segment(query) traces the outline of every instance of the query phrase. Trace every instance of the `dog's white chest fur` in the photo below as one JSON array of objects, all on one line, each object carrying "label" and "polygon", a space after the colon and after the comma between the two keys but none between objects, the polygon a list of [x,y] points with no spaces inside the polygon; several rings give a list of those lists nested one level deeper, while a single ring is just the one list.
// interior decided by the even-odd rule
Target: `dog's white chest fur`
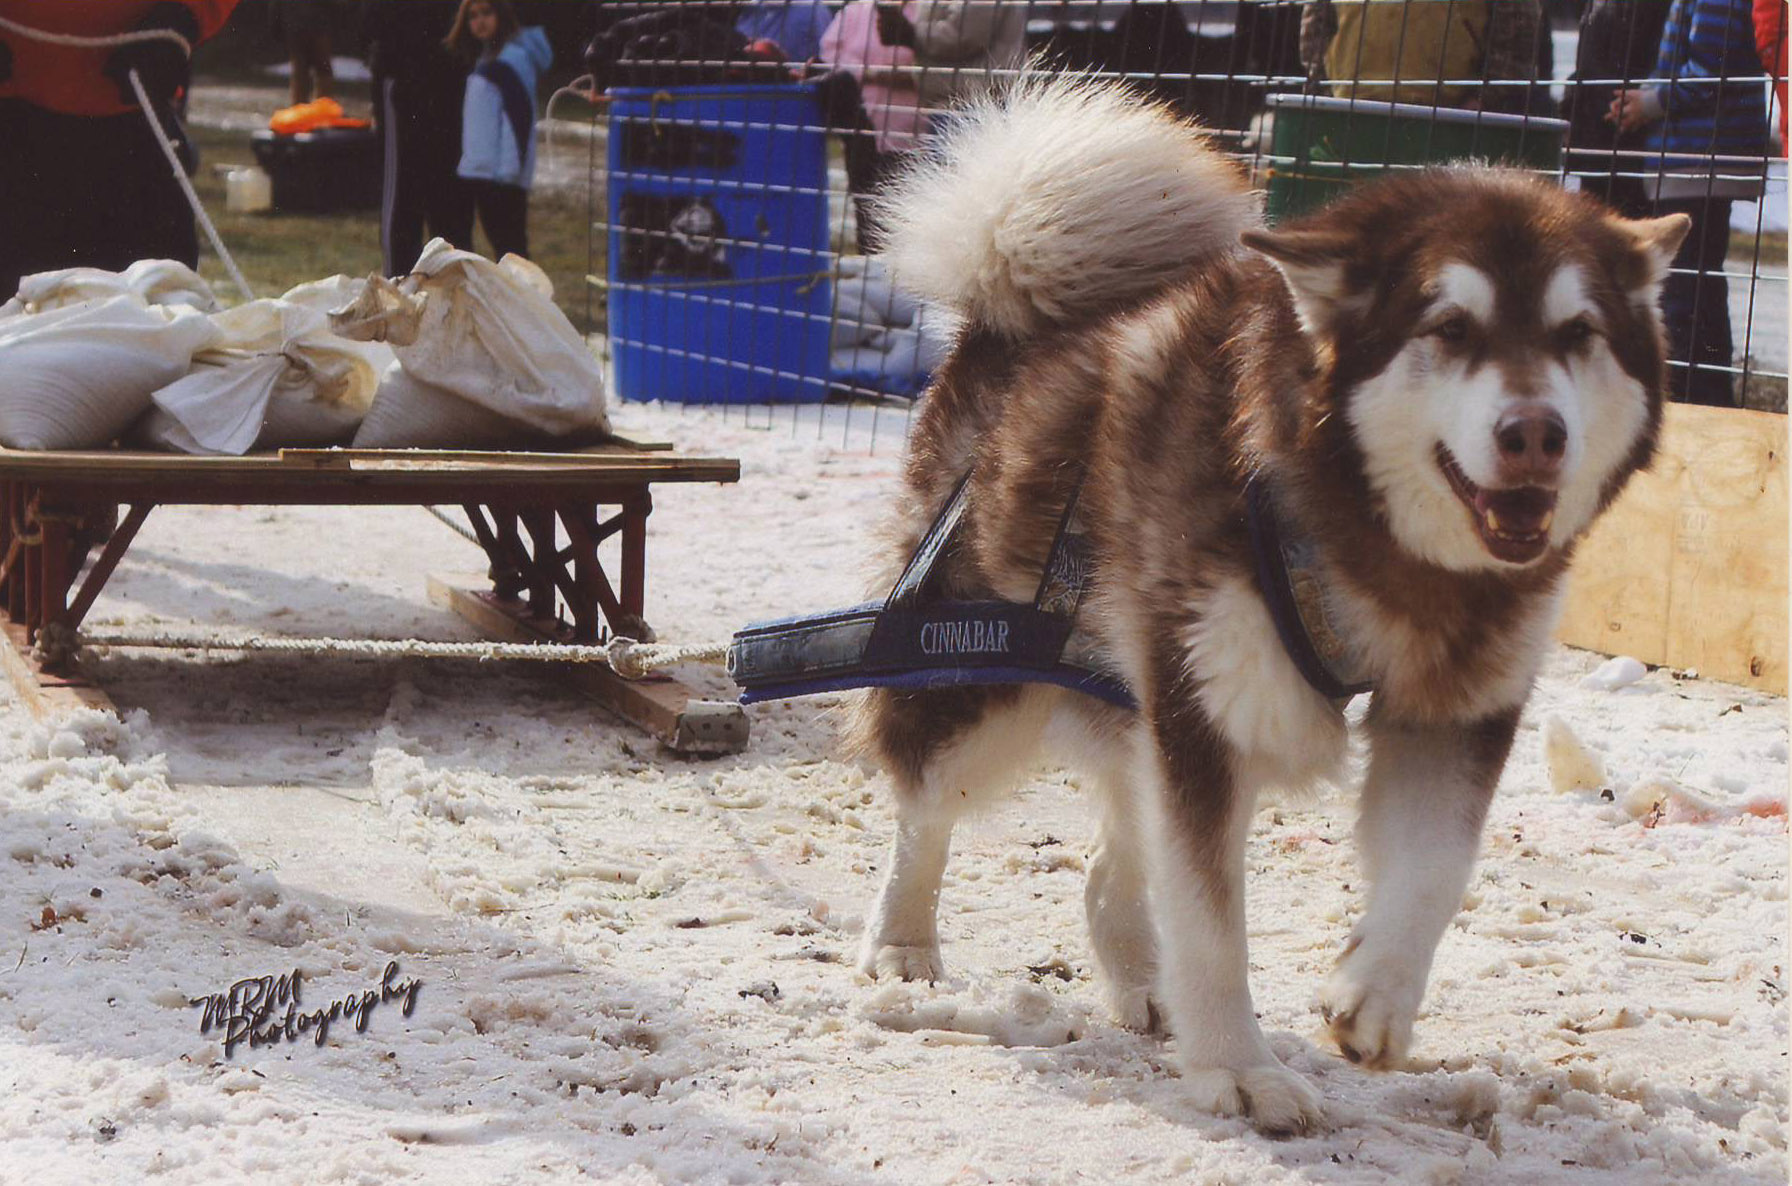
[{"label": "dog's white chest fur", "polygon": [[1200,685],[1200,701],[1213,725],[1250,764],[1265,783],[1293,792],[1336,777],[1346,752],[1347,731],[1341,710],[1307,683],[1285,651],[1271,615],[1249,580],[1230,576],[1199,596],[1192,605],[1193,621],[1185,636],[1189,669]]}]

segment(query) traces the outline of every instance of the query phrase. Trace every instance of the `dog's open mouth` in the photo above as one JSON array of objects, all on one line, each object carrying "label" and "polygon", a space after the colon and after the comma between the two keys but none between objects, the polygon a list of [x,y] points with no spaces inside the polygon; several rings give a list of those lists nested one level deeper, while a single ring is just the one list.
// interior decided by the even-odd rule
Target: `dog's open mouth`
[{"label": "dog's open mouth", "polygon": [[1526,564],[1540,558],[1549,546],[1549,530],[1553,520],[1557,496],[1554,490],[1533,486],[1496,490],[1483,489],[1470,480],[1447,448],[1440,442],[1436,448],[1438,464],[1455,493],[1470,512],[1483,544],[1495,558],[1509,563]]}]

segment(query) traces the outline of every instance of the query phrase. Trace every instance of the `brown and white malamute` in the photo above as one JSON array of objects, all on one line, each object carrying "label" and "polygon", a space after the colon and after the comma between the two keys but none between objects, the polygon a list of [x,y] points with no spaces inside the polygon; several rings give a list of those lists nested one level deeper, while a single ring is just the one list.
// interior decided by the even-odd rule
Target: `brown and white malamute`
[{"label": "brown and white malamute", "polygon": [[1073,492],[1090,552],[1079,625],[1139,702],[1131,713],[1070,690],[1036,684],[868,692],[852,732],[894,779],[898,825],[888,875],[866,925],[860,966],[878,978],[935,979],[942,971],[935,915],[954,819],[1007,790],[1040,754],[1082,770],[1099,789],[1099,830],[1085,895],[1093,947],[1119,1021],[1174,1032],[1184,1080],[1202,1106],[1285,1132],[1321,1122],[1319,1095],[1272,1054],[1252,1013],[1243,904],[1245,837],[1260,791],[1301,789],[1335,777],[1347,749],[1342,688],[1359,675],[1376,688],[1365,723],[1370,752],[1357,835],[1371,887],[1366,908],[1320,998],[1336,1042],[1350,1060],[1385,1068],[1405,1059],[1436,945],[1460,903],[1517,721],[1548,646],[1574,544],[1656,447],[1664,363],[1656,294],[1688,220],[1626,221],[1541,179],[1485,167],[1411,171],[1362,188],[1313,216],[1267,230],[1240,174],[1191,127],[1115,88],[1034,76],[965,113],[890,197],[888,258],[897,281],[960,318],[956,343],[918,413],[889,560],[898,569],[967,472],[963,528],[940,564],[939,587],[950,598],[1032,600]]}]

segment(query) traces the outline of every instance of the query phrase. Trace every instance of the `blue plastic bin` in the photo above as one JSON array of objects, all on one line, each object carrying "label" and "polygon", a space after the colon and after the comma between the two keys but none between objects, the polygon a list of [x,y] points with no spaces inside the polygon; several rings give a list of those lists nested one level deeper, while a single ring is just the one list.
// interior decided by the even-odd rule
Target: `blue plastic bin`
[{"label": "blue plastic bin", "polygon": [[623,399],[710,403],[808,402],[826,399],[829,379],[830,299],[826,191],[826,143],[821,109],[811,87],[730,85],[663,89],[627,88],[611,92],[608,153],[609,284],[608,321],[617,390]]}]

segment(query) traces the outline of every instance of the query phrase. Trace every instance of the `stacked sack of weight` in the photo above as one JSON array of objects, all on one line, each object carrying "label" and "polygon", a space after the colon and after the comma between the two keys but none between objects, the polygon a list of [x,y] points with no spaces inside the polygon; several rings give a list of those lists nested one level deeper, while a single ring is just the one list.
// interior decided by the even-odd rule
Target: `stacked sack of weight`
[{"label": "stacked sack of weight", "polygon": [[299,286],[281,296],[222,309],[206,282],[186,266],[168,260],[143,260],[121,273],[79,268],[25,277],[15,298],[0,306],[0,445],[18,449],[99,449],[114,443],[192,453],[240,455],[254,450],[313,447],[500,449],[597,439],[609,432],[599,365],[552,298],[552,286],[537,266],[512,255],[497,263],[437,240],[427,246],[411,274],[400,279],[336,277]]}]

